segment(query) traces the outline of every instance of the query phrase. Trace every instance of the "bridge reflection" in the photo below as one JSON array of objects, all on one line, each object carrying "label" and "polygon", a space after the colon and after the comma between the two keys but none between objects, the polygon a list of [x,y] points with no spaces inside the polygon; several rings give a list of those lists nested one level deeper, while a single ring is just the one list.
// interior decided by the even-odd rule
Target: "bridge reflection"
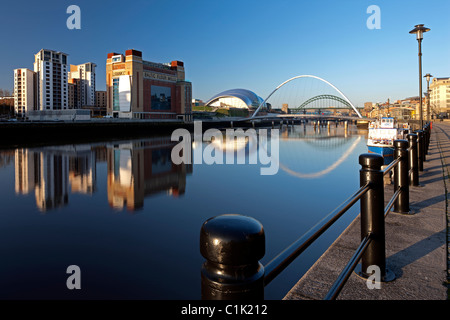
[{"label": "bridge reflection", "polygon": [[309,147],[309,150],[333,150],[337,157],[332,158],[330,152],[326,152],[329,164],[324,168],[313,172],[304,172],[298,169],[299,165],[295,165],[296,170],[287,162],[308,163],[307,158],[311,155],[306,156],[299,151],[305,148],[298,145],[293,145],[287,148],[279,160],[279,166],[281,170],[295,177],[303,179],[311,179],[321,177],[331,172],[337,168],[353,153],[355,149],[364,139],[366,132],[363,130],[359,130],[352,127],[346,127],[323,122],[321,123],[314,123],[298,125],[285,125],[280,136],[286,143],[292,143],[299,142]]},{"label": "bridge reflection", "polygon": [[[15,193],[19,195],[34,195],[37,209],[44,212],[69,205],[70,196],[75,194],[92,196],[98,192],[98,176],[99,164],[106,163],[101,168],[106,171],[106,195],[109,206],[117,210],[126,209],[130,211],[142,209],[146,198],[161,194],[176,197],[184,194],[186,189],[186,177],[193,173],[193,165],[182,163],[176,166],[171,159],[171,151],[177,142],[173,142],[170,137],[154,137],[145,139],[86,144],[53,146],[34,148],[20,148],[13,151],[0,151],[0,165],[4,166],[14,161],[15,177]],[[364,137],[353,129],[348,131],[342,126],[315,126],[311,123],[307,125],[282,125],[280,137],[280,157],[273,160],[279,162],[279,168],[290,175],[304,179],[318,178],[327,174],[339,167],[355,149]],[[234,141],[227,141],[225,135],[222,143],[210,142],[215,148],[232,153],[236,164],[245,164],[263,146],[259,146],[257,139],[245,135]],[[325,155],[322,160],[323,168],[312,170],[299,170],[298,164],[314,163],[319,164],[317,160],[311,160],[311,150]],[[209,143],[204,142],[203,148]]]}]

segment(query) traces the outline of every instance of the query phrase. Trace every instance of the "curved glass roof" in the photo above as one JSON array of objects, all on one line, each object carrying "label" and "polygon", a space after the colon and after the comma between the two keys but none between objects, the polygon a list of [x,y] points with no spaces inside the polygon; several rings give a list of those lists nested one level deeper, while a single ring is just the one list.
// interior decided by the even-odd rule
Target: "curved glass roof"
[{"label": "curved glass roof", "polygon": [[246,103],[249,108],[253,107],[257,108],[264,100],[253,92],[249,90],[245,89],[230,89],[217,94],[207,101],[206,105],[208,105],[213,102],[220,98],[233,97],[237,98],[241,100],[245,103]]}]

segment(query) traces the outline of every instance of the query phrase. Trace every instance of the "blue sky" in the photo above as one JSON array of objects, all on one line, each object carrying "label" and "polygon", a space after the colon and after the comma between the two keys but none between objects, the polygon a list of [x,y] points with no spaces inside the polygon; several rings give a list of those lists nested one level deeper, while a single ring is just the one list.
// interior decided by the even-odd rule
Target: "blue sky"
[{"label": "blue sky", "polygon": [[[408,33],[417,24],[423,23],[432,30],[424,35],[423,48],[423,74],[428,72],[437,77],[450,77],[450,0],[417,1],[413,0],[343,0],[339,1],[325,0],[306,1],[296,0],[257,1],[251,0],[223,0],[86,1],[30,1],[16,0],[3,5],[0,26],[2,31],[0,57],[0,88],[13,89],[13,69],[23,67],[33,69],[34,54],[44,47],[69,53],[69,64],[92,62],[97,64],[97,90],[105,90],[105,59],[109,52],[123,52],[131,48],[143,51],[143,59],[156,62],[185,61],[186,78],[193,83],[193,97],[206,100],[218,92],[233,88],[247,88],[264,98],[278,85],[295,75],[310,74],[324,78],[339,88],[354,104],[361,105],[366,101],[383,101],[400,99],[418,94],[418,46],[414,36]],[[67,7],[73,3],[81,8],[81,30],[70,30],[66,27]],[[379,6],[381,13],[381,29],[369,30],[365,23],[370,16],[366,11],[371,4]]]}]

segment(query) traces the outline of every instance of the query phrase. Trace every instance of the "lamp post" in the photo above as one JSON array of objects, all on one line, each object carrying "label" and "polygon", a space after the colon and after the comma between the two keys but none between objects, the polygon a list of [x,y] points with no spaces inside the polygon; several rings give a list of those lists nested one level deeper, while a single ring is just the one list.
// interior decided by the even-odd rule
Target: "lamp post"
[{"label": "lamp post", "polygon": [[426,32],[430,31],[430,29],[425,27],[424,26],[423,24],[419,24],[414,26],[416,27],[408,33],[413,34],[415,33],[417,38],[418,44],[419,69],[419,93],[420,105],[419,109],[420,117],[420,128],[423,128],[423,119],[422,98],[422,66],[421,59],[422,55],[421,50],[421,44],[423,37],[423,33]]},{"label": "lamp post", "polygon": [[431,74],[427,73],[424,77],[427,81],[427,120],[428,122],[431,120],[430,99],[430,95],[429,86],[430,78],[433,77]]}]

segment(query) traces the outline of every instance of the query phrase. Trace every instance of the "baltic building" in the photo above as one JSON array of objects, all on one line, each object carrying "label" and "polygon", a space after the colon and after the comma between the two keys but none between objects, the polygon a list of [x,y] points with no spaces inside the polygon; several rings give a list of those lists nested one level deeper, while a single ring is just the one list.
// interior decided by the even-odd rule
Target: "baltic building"
[{"label": "baltic building", "polygon": [[191,118],[192,83],[185,80],[185,74],[184,63],[180,61],[173,61],[169,63],[159,63],[142,60],[142,52],[135,50],[126,50],[125,55],[118,53],[109,53],[107,57],[106,70],[107,110],[108,115],[120,118],[155,119],[171,119],[182,118],[187,120]]}]

